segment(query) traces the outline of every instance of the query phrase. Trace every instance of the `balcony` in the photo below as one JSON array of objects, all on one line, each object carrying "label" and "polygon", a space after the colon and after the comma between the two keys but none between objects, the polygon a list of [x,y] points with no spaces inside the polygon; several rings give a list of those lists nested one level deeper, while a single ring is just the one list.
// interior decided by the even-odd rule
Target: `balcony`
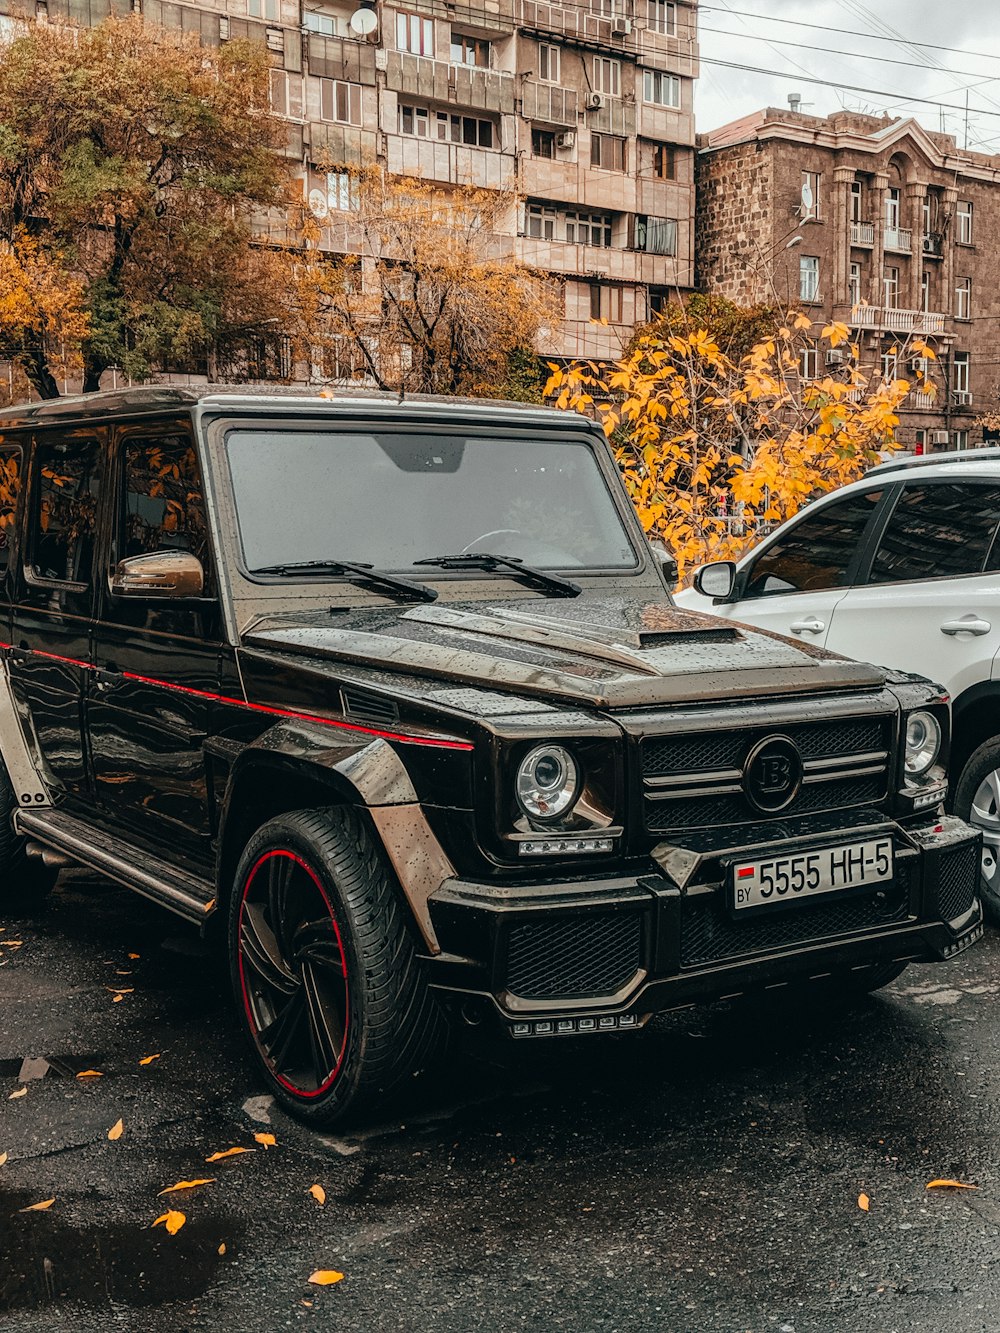
[{"label": "balcony", "polygon": [[575,89],[526,79],[522,86],[522,98],[521,113],[526,119],[543,124],[576,128],[578,121],[578,95]]},{"label": "balcony", "polygon": [[892,332],[923,334],[937,334],[945,332],[945,314],[882,306],[861,305],[852,312],[850,323],[852,327],[862,330],[882,330]]},{"label": "balcony", "polygon": [[886,251],[908,254],[912,252],[912,232],[908,229],[886,226],[884,236],[884,247]]},{"label": "balcony", "polygon": [[973,401],[973,393],[969,390],[957,389],[953,389],[951,393],[952,404],[957,408],[971,409]]},{"label": "balcony", "polygon": [[387,88],[421,99],[509,115],[514,109],[514,75],[508,72],[477,68],[391,50],[387,55]]},{"label": "balcony", "polygon": [[361,41],[309,33],[306,35],[308,70],[311,75],[335,79],[353,83],[372,85],[376,83],[375,49]]},{"label": "balcony", "polygon": [[851,223],[851,244],[857,246],[874,247],[875,233],[874,223],[856,221]]}]

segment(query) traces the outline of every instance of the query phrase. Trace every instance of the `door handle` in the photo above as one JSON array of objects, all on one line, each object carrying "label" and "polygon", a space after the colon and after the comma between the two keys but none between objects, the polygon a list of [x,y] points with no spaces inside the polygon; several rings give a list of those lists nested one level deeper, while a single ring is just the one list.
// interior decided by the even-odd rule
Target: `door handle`
[{"label": "door handle", "polygon": [[991,623],[987,621],[971,615],[968,619],[962,619],[947,621],[941,624],[940,628],[942,633],[952,636],[962,633],[966,633],[976,636],[986,635],[991,629]]},{"label": "door handle", "polygon": [[808,617],[803,619],[792,622],[789,627],[792,633],[797,633],[807,632],[817,634],[822,633],[826,627],[824,622],[815,617]]}]

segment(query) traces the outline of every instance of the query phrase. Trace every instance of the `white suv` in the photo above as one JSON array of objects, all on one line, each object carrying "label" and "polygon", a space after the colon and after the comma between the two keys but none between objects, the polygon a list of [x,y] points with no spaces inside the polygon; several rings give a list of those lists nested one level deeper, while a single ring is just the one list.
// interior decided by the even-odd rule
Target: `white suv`
[{"label": "white suv", "polygon": [[1000,918],[1000,448],[888,463],[874,468],[865,478],[813,503],[762,541],[738,563],[720,562],[698,570],[694,587],[675,596],[680,605],[735,619],[821,646],[847,656],[924,675],[947,688],[953,701],[952,804],[955,811],[983,830],[982,892],[993,918]]}]

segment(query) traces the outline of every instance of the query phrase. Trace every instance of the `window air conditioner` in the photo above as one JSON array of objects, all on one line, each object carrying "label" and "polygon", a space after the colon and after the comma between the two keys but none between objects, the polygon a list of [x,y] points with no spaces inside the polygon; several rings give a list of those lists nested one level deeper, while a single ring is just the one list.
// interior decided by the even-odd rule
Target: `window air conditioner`
[{"label": "window air conditioner", "polygon": [[631,20],[628,18],[618,18],[612,21],[611,32],[612,37],[624,37],[630,35],[632,28]]},{"label": "window air conditioner", "polygon": [[594,110],[602,108],[606,102],[603,94],[599,92],[591,92],[587,95],[586,102],[587,110]]},{"label": "window air conditioner", "polygon": [[562,149],[571,149],[575,143],[575,131],[569,130],[560,133],[556,135],[555,143],[557,148]]}]

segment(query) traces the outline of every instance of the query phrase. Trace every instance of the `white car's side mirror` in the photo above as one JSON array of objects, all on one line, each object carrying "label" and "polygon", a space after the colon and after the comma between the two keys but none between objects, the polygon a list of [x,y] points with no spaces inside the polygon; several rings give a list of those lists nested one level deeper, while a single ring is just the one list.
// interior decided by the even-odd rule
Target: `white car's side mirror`
[{"label": "white car's side mirror", "polygon": [[732,594],[735,585],[736,565],[731,561],[722,561],[703,566],[696,573],[693,580],[694,589],[703,595],[715,599],[728,599]]}]

